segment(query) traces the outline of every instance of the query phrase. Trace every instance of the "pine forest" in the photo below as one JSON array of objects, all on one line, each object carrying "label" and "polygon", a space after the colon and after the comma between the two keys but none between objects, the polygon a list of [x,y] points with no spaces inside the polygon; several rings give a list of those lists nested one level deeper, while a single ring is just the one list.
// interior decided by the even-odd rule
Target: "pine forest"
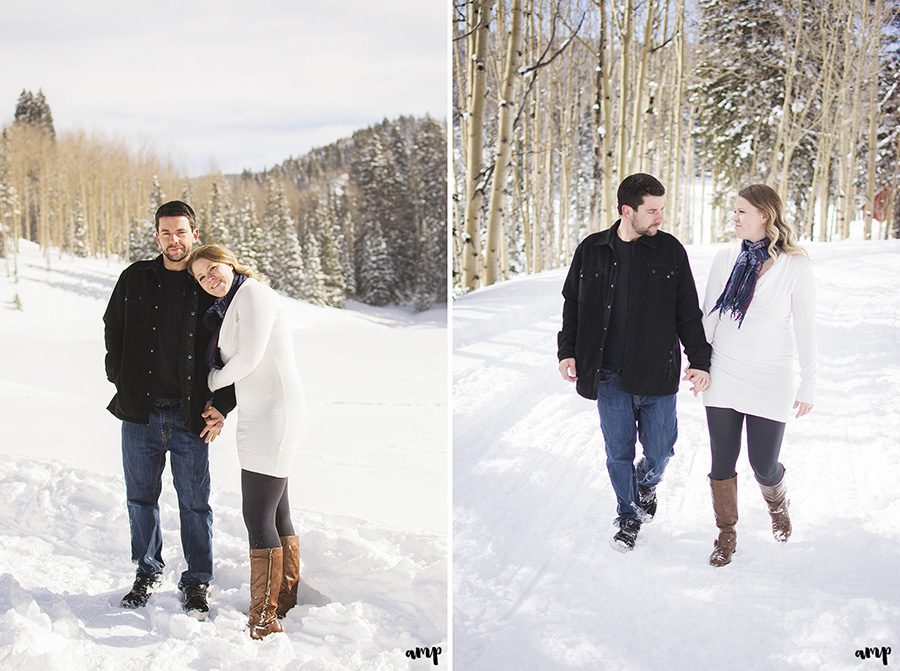
[{"label": "pine forest", "polygon": [[196,210],[201,243],[223,243],[283,294],[319,305],[342,307],[347,299],[374,305],[399,304],[422,310],[446,300],[447,272],[446,225],[447,158],[445,125],[431,118],[398,117],[355,132],[352,136],[265,170],[234,175],[213,174],[191,178],[183,177],[171,164],[147,151],[135,152],[119,142],[81,132],[56,133],[50,106],[43,91],[20,93],[13,121],[4,127],[0,141],[0,247],[9,275],[17,279],[17,250],[19,238],[39,243],[49,268],[55,254],[115,257],[132,261],[155,257],[159,252],[154,239],[154,212],[165,200],[182,199]]},{"label": "pine forest", "polygon": [[608,228],[616,219],[615,191],[623,176],[637,172],[654,173],[666,187],[666,229],[688,244],[726,240],[734,195],[742,187],[763,181],[780,191],[787,215],[803,240],[844,240],[856,229],[864,239],[900,237],[900,129],[900,3],[896,0],[697,0],[495,0],[454,1],[452,13],[453,61],[452,261],[455,293],[463,293],[521,273],[532,273],[569,264],[576,244],[591,232]]}]

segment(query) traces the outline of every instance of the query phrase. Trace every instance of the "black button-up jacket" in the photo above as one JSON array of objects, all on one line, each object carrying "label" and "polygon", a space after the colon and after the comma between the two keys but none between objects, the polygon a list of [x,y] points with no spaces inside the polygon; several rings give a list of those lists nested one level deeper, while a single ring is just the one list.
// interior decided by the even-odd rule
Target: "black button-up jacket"
[{"label": "black button-up jacket", "polygon": [[679,385],[681,358],[679,339],[692,368],[709,372],[711,349],[705,338],[696,288],[685,249],[675,237],[660,231],[654,236],[642,236],[633,244],[630,277],[618,277],[613,242],[620,221],[609,229],[589,236],[577,246],[562,292],[564,299],[562,329],[558,335],[558,359],[576,359],[577,391],[584,398],[597,399],[597,374],[600,369],[612,307],[615,282],[629,281],[629,302],[625,327],[625,348],[621,384],[623,391],[639,395],[667,395],[676,393]]},{"label": "black button-up jacket", "polygon": [[[155,259],[135,262],[122,272],[114,289],[103,318],[106,349],[105,365],[107,378],[115,384],[117,391],[107,409],[119,419],[148,424],[151,405],[151,379],[158,345],[159,307],[162,285],[163,260],[161,255]],[[206,352],[211,335],[202,322],[202,316],[216,299],[195,284],[188,298],[189,304],[183,324],[179,352],[178,373],[180,382],[182,406],[189,424],[188,429],[199,434],[206,425],[202,417],[207,401],[211,399],[216,409],[225,414],[234,409],[236,402],[233,385],[211,393],[207,386]]]}]

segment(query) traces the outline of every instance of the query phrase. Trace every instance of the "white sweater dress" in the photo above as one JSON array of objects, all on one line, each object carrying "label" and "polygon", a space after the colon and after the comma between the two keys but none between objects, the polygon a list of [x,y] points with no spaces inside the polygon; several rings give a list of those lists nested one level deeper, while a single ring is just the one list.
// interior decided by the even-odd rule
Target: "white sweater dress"
[{"label": "white sweater dress", "polygon": [[213,391],[234,383],[238,408],[237,446],[242,469],[276,477],[287,477],[305,425],[305,406],[302,386],[296,367],[293,340],[287,319],[283,316],[280,298],[273,289],[249,277],[238,289],[226,313],[219,335],[219,346],[225,368],[209,371],[208,386]]},{"label": "white sweater dress", "polygon": [[[816,372],[815,282],[810,261],[805,255],[778,254],[773,264],[757,281],[755,292],[740,329],[730,313],[710,313],[727,282],[740,250],[739,244],[722,249],[713,260],[705,295],[703,323],[707,340],[712,346],[710,385],[703,395],[705,406],[727,408],[780,422],[787,422],[794,400],[813,404]],[[794,366],[794,340],[800,364],[800,384],[795,393]]]}]

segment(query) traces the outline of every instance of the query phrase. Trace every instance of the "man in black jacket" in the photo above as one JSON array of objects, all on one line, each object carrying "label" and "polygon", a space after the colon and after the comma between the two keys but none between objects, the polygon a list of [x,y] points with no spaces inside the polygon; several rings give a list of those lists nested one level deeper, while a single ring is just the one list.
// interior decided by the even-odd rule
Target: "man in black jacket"
[{"label": "man in black jacket", "polygon": [[[564,379],[575,383],[579,395],[597,401],[611,482],[617,498],[618,530],[612,540],[613,547],[623,552],[633,549],[642,522],[650,521],[657,511],[656,487],[672,454],[677,435],[676,403],[681,355],[679,340],[690,363],[683,379],[693,382],[694,395],[708,387],[711,348],[705,339],[697,293],[685,249],[676,238],[658,229],[662,225],[665,189],[657,179],[644,173],[627,177],[617,189],[618,210],[622,218],[609,229],[589,236],[578,245],[564,287],[563,325],[558,337],[559,369]],[[635,467],[635,438],[640,437],[644,455]]]},{"label": "man in black jacket", "polygon": [[158,503],[167,451],[171,456],[171,468],[179,505],[182,548],[187,566],[179,582],[184,610],[201,620],[208,611],[207,588],[212,576],[212,512],[209,504],[210,482],[207,443],[217,437],[225,415],[236,406],[233,386],[211,394],[207,386],[206,352],[211,336],[202,323],[202,316],[215,299],[200,289],[187,272],[187,259],[198,234],[194,211],[183,201],[170,201],[156,210],[156,240],[162,253],[154,259],[135,262],[121,273],[104,315],[107,376],[117,390],[107,409],[122,421],[122,453],[131,535],[132,561],[138,565],[133,587],[120,603],[126,608],[144,607],[153,588],[158,585],[164,565]]}]

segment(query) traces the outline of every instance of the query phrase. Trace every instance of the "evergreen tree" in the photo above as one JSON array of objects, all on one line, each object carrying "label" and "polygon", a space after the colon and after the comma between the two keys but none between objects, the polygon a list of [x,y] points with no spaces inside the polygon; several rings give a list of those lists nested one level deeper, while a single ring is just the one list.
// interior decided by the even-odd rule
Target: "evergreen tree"
[{"label": "evergreen tree", "polygon": [[308,302],[318,305],[331,305],[327,284],[328,279],[323,270],[320,254],[320,247],[314,234],[310,234],[304,241],[303,252],[304,277],[303,282],[302,297]]},{"label": "evergreen tree", "polygon": [[690,100],[696,107],[695,133],[708,162],[707,167],[725,177],[722,187],[730,191],[739,185],[764,181],[778,122],[777,115],[783,101],[785,48],[780,16],[784,10],[781,2],[769,0],[700,0],[700,48],[699,61],[694,71],[696,83],[690,90]]},{"label": "evergreen tree", "polygon": [[416,273],[413,298],[417,310],[425,309],[435,302],[445,302],[447,287],[447,240],[446,225],[447,213],[446,192],[447,188],[446,171],[446,135],[443,125],[428,117],[415,131],[413,154],[416,158],[412,179],[412,199],[419,232],[416,242]]},{"label": "evergreen tree", "polygon": [[346,298],[347,290],[345,279],[346,272],[341,262],[341,242],[344,236],[337,222],[329,222],[323,230],[322,241],[322,268],[325,275],[325,291],[327,304],[334,307],[343,307]]},{"label": "evergreen tree", "polygon": [[370,225],[365,234],[363,240],[358,283],[360,300],[370,305],[379,306],[388,305],[396,300],[396,295],[393,289],[394,285],[394,268],[382,232],[380,223],[376,221]]},{"label": "evergreen tree", "polygon": [[154,175],[152,185],[148,210],[149,217],[133,223],[129,236],[129,258],[132,262],[144,259],[154,258],[160,253],[155,237],[156,233],[155,214],[158,209],[165,201],[165,196],[161,188],[158,176]]},{"label": "evergreen tree", "polygon": [[297,235],[296,225],[291,215],[282,183],[270,177],[268,181],[268,191],[263,220],[263,248],[257,247],[258,258],[261,272],[268,277],[272,288],[283,292],[291,297],[299,298],[303,296],[304,271],[302,254]]},{"label": "evergreen tree", "polygon": [[264,235],[257,217],[255,203],[250,196],[246,196],[238,213],[236,227],[238,232],[235,253],[240,261],[262,275],[258,259],[257,246],[263,241]]},{"label": "evergreen tree", "polygon": [[219,244],[229,248],[235,247],[233,231],[235,215],[233,209],[230,193],[226,185],[221,187],[218,181],[214,181],[212,185],[212,192],[208,210],[208,222],[203,242]]},{"label": "evergreen tree", "polygon": [[53,123],[52,113],[41,88],[36,95],[27,90],[23,89],[18,99],[14,118],[16,122],[34,126],[46,131],[51,138],[55,138],[55,131]]},{"label": "evergreen tree", "polygon": [[[363,245],[356,245],[356,254],[357,286],[364,301],[366,281],[363,277],[365,256],[373,243],[367,239],[371,230],[377,225],[379,230],[375,237],[379,240],[377,247],[384,243],[387,256],[398,258],[398,265],[404,265],[402,276],[406,279],[413,271],[405,265],[410,264],[415,250],[402,233],[403,226],[410,225],[409,207],[403,208],[397,203],[397,194],[404,188],[396,168],[393,155],[385,146],[384,140],[378,132],[363,134],[366,139],[354,161],[352,177],[358,194],[356,209],[357,235],[363,238]],[[391,295],[395,297],[406,295],[409,285],[400,278],[399,275],[390,277]],[[406,248],[400,249],[405,244]]]},{"label": "evergreen tree", "polygon": [[89,254],[87,225],[83,203],[80,199],[77,199],[73,223],[73,231],[72,252],[75,256],[82,257],[87,257]]}]

